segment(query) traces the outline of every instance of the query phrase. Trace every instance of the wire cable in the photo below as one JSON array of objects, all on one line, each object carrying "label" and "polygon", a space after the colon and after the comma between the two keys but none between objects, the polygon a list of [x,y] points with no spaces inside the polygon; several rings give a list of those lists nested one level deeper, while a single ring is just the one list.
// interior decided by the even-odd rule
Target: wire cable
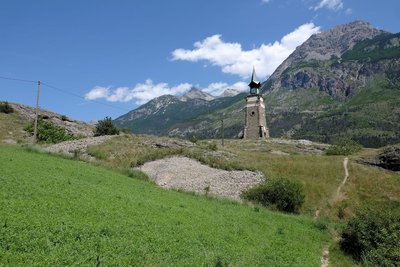
[{"label": "wire cable", "polygon": [[[71,92],[60,88],[49,84],[45,82],[41,81],[40,82],[40,84],[63,93],[66,94],[94,103],[121,110],[126,111],[130,111],[130,110],[125,108],[119,107],[113,105],[98,101],[93,100],[89,100],[83,97],[82,96]],[[2,76],[0,76],[0,79],[16,81],[29,83],[33,83],[37,84],[39,81],[35,81],[26,79],[14,78]]]},{"label": "wire cable", "polygon": [[126,111],[130,111],[130,110],[112,105],[106,103],[93,100],[89,100],[83,97],[82,96],[63,89],[57,87],[41,81],[41,84],[50,88],[66,94],[88,101],[99,104],[110,107],[117,109],[123,110]]},{"label": "wire cable", "polygon": [[38,81],[29,80],[16,78],[12,78],[8,77],[0,76],[0,79],[10,80],[17,81],[26,82],[33,83],[37,83]]}]

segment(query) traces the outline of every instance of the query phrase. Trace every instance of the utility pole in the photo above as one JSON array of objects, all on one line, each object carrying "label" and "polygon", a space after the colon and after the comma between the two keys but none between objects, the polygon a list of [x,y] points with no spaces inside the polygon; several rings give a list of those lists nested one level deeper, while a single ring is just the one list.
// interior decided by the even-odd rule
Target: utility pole
[{"label": "utility pole", "polygon": [[222,141],[222,145],[224,148],[224,114],[222,114],[221,121],[221,136],[222,140],[220,141]]},{"label": "utility pole", "polygon": [[33,143],[37,143],[37,131],[38,119],[39,105],[40,89],[40,81],[39,79],[38,84],[37,99],[36,104],[35,115],[34,130]]}]

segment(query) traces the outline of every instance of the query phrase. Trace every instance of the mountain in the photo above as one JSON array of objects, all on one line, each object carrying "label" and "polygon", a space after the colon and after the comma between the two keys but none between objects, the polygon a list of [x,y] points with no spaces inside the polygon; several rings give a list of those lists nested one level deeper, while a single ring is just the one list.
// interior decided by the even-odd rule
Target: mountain
[{"label": "mountain", "polygon": [[239,94],[240,92],[239,90],[233,89],[229,88],[231,89],[227,89],[219,96],[217,97],[224,97],[235,96]]},{"label": "mountain", "polygon": [[186,93],[186,94],[179,98],[182,101],[187,101],[187,99],[200,99],[208,101],[215,99],[215,97],[205,92],[201,91],[201,90],[196,88],[192,88],[191,90]]},{"label": "mountain", "polygon": [[[345,135],[369,147],[376,147],[400,142],[400,34],[392,34],[375,28],[366,22],[356,21],[351,23],[338,26],[325,32],[314,34],[291,54],[262,85],[261,90],[265,98],[267,121],[271,136],[304,139],[323,142],[333,142],[337,137]],[[211,109],[205,107],[208,105],[198,105],[188,118],[180,120],[174,127],[163,128],[162,123],[158,125],[158,133],[188,137],[215,137],[220,135],[220,120],[224,117],[225,137],[237,137],[242,129],[244,121],[243,107],[244,103],[243,96],[230,98],[230,105],[216,105]],[[144,132],[151,133],[137,119],[130,120],[131,129],[135,132],[140,129]],[[157,118],[162,121],[167,121],[177,114],[166,114]],[[175,112],[181,112],[179,108]]]},{"label": "mountain", "polygon": [[170,95],[164,95],[156,98],[143,105],[138,108],[123,115],[113,121],[118,127],[131,129],[135,133],[144,133],[160,135],[177,135],[185,137],[190,137],[202,135],[204,137],[208,136],[208,132],[214,129],[207,130],[201,124],[191,129],[192,121],[202,115],[210,113],[227,107],[244,98],[244,94],[231,97],[223,97],[214,99],[206,100],[210,98],[206,94],[197,89],[193,89],[182,97],[177,97]]},{"label": "mountain", "polygon": [[400,34],[393,34],[375,29],[368,23],[358,21],[345,25],[339,26],[327,32],[311,36],[304,44],[299,47],[284,61],[264,84],[261,89],[266,98],[267,113],[270,119],[270,131],[273,136],[283,134],[289,137],[298,138],[304,138],[316,141],[331,142],[337,137],[345,135],[369,147],[376,147],[400,141],[400,123],[399,116],[400,96],[400,85],[398,81],[400,76]]}]

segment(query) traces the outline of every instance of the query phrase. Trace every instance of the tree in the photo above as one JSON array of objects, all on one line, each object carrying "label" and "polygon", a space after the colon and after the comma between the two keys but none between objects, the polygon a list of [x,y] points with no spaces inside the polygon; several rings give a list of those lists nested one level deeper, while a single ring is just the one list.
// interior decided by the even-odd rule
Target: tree
[{"label": "tree", "polygon": [[6,101],[1,103],[0,104],[0,112],[8,114],[11,113],[15,112],[14,111],[14,110],[11,105],[8,105],[10,104]]},{"label": "tree", "polygon": [[[41,143],[58,143],[64,141],[66,141],[76,139],[72,134],[68,133],[65,129],[61,127],[56,125],[50,121],[48,121],[42,117],[39,117],[37,128],[37,141]],[[33,134],[34,130],[34,122],[33,122],[25,128],[26,131],[32,134]]]},{"label": "tree", "polygon": [[103,120],[98,121],[98,123],[97,123],[94,135],[96,136],[109,135],[117,135],[119,134],[119,130],[113,123],[111,117],[105,117],[105,119]]}]

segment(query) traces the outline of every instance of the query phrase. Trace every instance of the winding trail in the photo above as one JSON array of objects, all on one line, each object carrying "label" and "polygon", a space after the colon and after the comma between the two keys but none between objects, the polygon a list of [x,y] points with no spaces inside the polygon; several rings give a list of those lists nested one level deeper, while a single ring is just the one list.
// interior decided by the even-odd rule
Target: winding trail
[{"label": "winding trail", "polygon": [[[348,165],[348,161],[349,161],[348,157],[345,157],[343,161],[343,166],[345,175],[344,178],[339,186],[336,191],[336,194],[333,200],[333,203],[338,202],[340,198],[340,194],[343,188],[347,181],[349,176]],[[329,267],[329,248],[328,246],[324,246],[322,252],[320,267]],[[320,210],[318,209],[315,214],[315,218],[318,218],[320,213]]]},{"label": "winding trail", "polygon": [[342,182],[338,188],[336,193],[336,197],[335,197],[334,201],[335,203],[338,199],[341,191],[343,187],[347,181],[348,177],[349,177],[348,166],[348,157],[346,157],[343,162],[344,172],[345,170],[345,176]]}]

